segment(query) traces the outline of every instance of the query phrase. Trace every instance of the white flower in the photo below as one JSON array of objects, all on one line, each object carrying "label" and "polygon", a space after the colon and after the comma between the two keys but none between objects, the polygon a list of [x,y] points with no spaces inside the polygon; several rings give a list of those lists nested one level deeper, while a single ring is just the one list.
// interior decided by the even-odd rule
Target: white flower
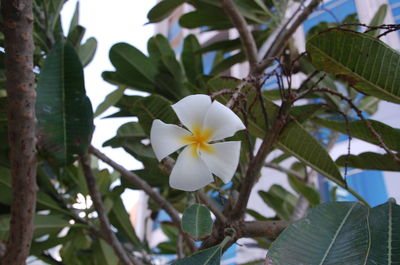
[{"label": "white flower", "polygon": [[239,130],[245,129],[244,125],[238,116],[231,110],[217,101],[211,102],[211,98],[206,95],[191,95],[184,98],[172,106],[182,124],[189,130],[187,130],[176,125],[166,124],[160,120],[154,120],[152,125],[150,138],[153,149],[158,160],[160,161],[170,154],[185,146],[179,155],[170,176],[170,186],[177,189],[188,191],[193,191],[201,188],[213,181],[212,173],[226,183],[232,179],[238,165],[240,153],[240,141],[215,142],[234,135]]}]

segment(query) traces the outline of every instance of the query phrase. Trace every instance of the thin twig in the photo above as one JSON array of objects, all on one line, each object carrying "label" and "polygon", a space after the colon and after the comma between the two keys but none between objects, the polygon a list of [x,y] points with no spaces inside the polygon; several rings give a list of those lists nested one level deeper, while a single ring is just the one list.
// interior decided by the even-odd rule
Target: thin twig
[{"label": "thin twig", "polygon": [[86,154],[82,155],[80,160],[81,162],[88,189],[93,202],[94,207],[98,215],[102,232],[105,234],[113,249],[116,254],[121,262],[126,265],[138,265],[142,263],[140,262],[129,258],[123,247],[111,229],[111,225],[106,213],[96,181],[95,177],[92,171],[90,164],[90,156]]},{"label": "thin twig", "polygon": [[389,147],[386,145],[381,136],[375,129],[372,125],[369,120],[364,117],[360,109],[353,103],[352,99],[349,98],[338,92],[325,88],[318,88],[313,91],[318,92],[322,92],[329,93],[338,97],[342,100],[345,100],[356,113],[359,118],[363,121],[368,128],[369,130],[377,140],[379,144],[379,146],[383,148],[396,162],[400,164],[400,159],[395,153],[391,151]]},{"label": "thin twig", "polygon": [[234,3],[230,0],[220,0],[222,6],[224,10],[237,30],[238,30],[244,51],[249,61],[251,71],[255,68],[258,62],[257,59],[257,48],[256,43],[245,19],[240,13]]},{"label": "thin twig", "polygon": [[289,27],[289,28],[284,27],[282,31],[277,35],[276,39],[264,56],[263,61],[259,63],[257,67],[252,73],[261,73],[273,62],[275,57],[279,56],[283,51],[287,44],[290,38],[297,29],[307,18],[312,12],[319,4],[322,0],[312,0],[309,5],[302,10],[297,16],[297,17]]},{"label": "thin twig", "polygon": [[90,146],[88,151],[104,162],[109,165],[121,174],[121,176],[129,181],[142,190],[151,198],[163,209],[168,213],[171,218],[173,223],[179,230],[183,235],[185,241],[192,252],[195,252],[197,248],[192,241],[186,234],[182,229],[181,224],[181,220],[179,214],[175,208],[146,182],[139,177],[135,174],[129,171],[114,161],[94,147]]},{"label": "thin twig", "polygon": [[207,207],[215,216],[220,222],[225,223],[227,222],[227,218],[225,216],[218,208],[212,200],[201,190],[200,189],[197,193],[201,202],[205,204]]},{"label": "thin twig", "polygon": [[287,168],[284,167],[279,164],[275,163],[271,163],[267,162],[268,163],[264,163],[264,166],[269,168],[277,170],[287,174],[295,176],[295,177],[301,181],[304,181],[304,176],[299,173],[298,172],[291,169]]}]

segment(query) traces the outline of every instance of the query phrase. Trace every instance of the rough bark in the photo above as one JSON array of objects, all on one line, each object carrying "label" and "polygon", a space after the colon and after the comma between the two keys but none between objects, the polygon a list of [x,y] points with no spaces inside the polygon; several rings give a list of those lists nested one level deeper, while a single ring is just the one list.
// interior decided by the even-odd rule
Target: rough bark
[{"label": "rough bark", "polygon": [[33,52],[34,46],[32,37],[33,17],[31,0],[5,0],[0,3],[4,23],[5,49],[6,87],[8,102],[8,137],[11,148],[10,155],[10,163],[12,178],[12,197],[10,231],[5,254],[1,261],[1,265],[24,265],[30,249],[32,238],[36,198],[36,154],[35,147],[36,143],[35,130],[36,119],[35,114],[35,102],[36,96],[34,88],[33,59]]}]

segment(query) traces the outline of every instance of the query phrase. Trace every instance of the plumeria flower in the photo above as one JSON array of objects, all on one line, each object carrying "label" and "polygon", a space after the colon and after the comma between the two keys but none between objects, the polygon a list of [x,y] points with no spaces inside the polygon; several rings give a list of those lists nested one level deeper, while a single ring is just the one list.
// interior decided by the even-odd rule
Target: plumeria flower
[{"label": "plumeria flower", "polygon": [[231,110],[217,101],[212,102],[210,96],[198,94],[185,97],[172,106],[179,119],[186,129],[175,125],[165,123],[160,120],[154,120],[152,125],[150,137],[151,143],[156,156],[159,161],[184,146],[178,157],[169,179],[170,186],[176,189],[188,191],[193,191],[201,188],[213,181],[213,174],[220,178],[224,183],[228,183],[232,178],[237,168],[240,154],[240,141],[229,141],[223,142],[219,140],[232,136],[238,131],[246,128],[238,116]]}]

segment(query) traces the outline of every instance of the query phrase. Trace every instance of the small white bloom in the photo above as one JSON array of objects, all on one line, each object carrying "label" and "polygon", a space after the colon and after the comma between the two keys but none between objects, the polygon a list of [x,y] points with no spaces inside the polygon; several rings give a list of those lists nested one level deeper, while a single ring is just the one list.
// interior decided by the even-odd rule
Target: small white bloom
[{"label": "small white bloom", "polygon": [[217,142],[212,143],[232,136],[238,131],[246,128],[238,116],[231,110],[217,101],[211,102],[211,98],[206,95],[191,95],[184,98],[172,106],[182,124],[189,130],[187,130],[176,125],[166,124],[160,120],[154,120],[152,125],[150,138],[152,146],[158,160],[160,161],[170,154],[185,146],[185,147],[179,155],[170,176],[170,186],[177,189],[188,191],[193,191],[201,188],[213,181],[212,173],[226,183],[232,179],[239,162],[240,150],[240,141]]}]

